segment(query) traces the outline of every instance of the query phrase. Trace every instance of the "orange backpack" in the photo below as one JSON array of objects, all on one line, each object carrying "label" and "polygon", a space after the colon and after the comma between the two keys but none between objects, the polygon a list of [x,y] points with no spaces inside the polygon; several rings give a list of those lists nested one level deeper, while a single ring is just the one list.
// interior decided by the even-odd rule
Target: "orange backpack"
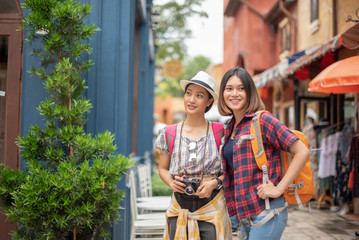
[{"label": "orange backpack", "polygon": [[[310,159],[308,158],[305,165],[300,173],[293,182],[287,189],[283,194],[289,205],[290,204],[296,204],[302,207],[302,203],[309,201],[312,197],[314,192],[314,184],[312,172],[310,163]],[[267,172],[267,159],[264,150],[262,139],[262,135],[260,125],[260,116],[264,111],[258,111],[255,115],[252,120],[250,131],[254,137],[251,141],[253,152],[255,156],[256,162],[258,166],[263,172]],[[281,160],[282,178],[287,170],[291,162],[293,156],[291,153],[284,151],[280,151],[281,155]],[[301,132],[296,130],[291,131],[308,147],[307,137]],[[262,182],[266,182],[268,179],[267,175]],[[266,209],[268,204],[270,203],[266,203]]]}]

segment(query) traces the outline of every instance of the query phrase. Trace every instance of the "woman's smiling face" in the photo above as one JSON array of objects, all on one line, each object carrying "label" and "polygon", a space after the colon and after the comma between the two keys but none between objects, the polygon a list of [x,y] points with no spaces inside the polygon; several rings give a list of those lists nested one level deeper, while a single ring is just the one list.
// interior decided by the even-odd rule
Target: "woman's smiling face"
[{"label": "woman's smiling face", "polygon": [[228,80],[223,93],[223,97],[224,101],[228,108],[232,110],[234,112],[241,112],[245,110],[245,107],[247,103],[247,95],[241,80],[235,75],[234,75],[229,79]]}]

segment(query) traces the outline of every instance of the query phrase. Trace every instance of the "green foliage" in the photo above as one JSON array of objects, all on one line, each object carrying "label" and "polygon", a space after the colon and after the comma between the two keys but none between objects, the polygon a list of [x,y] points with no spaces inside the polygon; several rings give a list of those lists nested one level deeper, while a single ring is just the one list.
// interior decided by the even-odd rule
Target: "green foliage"
[{"label": "green foliage", "polygon": [[[115,155],[106,160],[99,158],[94,159],[91,163],[87,160],[80,164],[75,161],[63,161],[57,165],[57,172],[53,171],[37,161],[28,161],[28,167],[26,177],[22,176],[21,181],[17,186],[18,190],[11,194],[15,207],[9,207],[5,214],[13,221],[21,223],[21,228],[14,235],[15,239],[65,239],[72,238],[74,227],[76,227],[77,235],[78,239],[90,239],[93,234],[97,231],[103,235],[108,235],[106,228],[109,224],[118,219],[118,213],[120,209],[120,201],[124,194],[117,189],[116,184],[127,166],[123,166],[126,160],[123,156]],[[9,185],[8,179],[0,179],[1,183],[5,183]]]},{"label": "green foliage", "polygon": [[[201,5],[204,0],[188,0],[184,1],[170,0],[165,2],[162,4],[158,4],[154,1],[156,11],[157,9],[160,16],[160,20],[157,28],[154,29],[155,39],[156,44],[158,47],[156,54],[156,64],[159,66],[163,66],[165,62],[171,59],[177,59],[183,62],[187,56],[187,49],[184,40],[190,38],[192,34],[191,30],[188,28],[187,19],[193,16],[208,17],[207,13],[201,10]],[[183,75],[179,79],[168,78],[164,78],[158,85],[156,89],[156,95],[165,98],[169,96],[179,97],[183,97],[183,92],[178,83],[180,79],[189,79],[194,76],[194,74],[200,70],[205,70],[209,63],[204,67],[206,64],[190,66],[188,63],[185,67]],[[197,60],[189,60],[192,61],[197,62]]]},{"label": "green foliage", "polygon": [[156,96],[159,96],[164,99],[165,98],[170,96],[177,97],[183,97],[183,91],[181,87],[180,88],[179,80],[171,78],[166,78],[157,84],[157,88],[155,90]]},{"label": "green foliage", "polygon": [[183,40],[190,38],[192,33],[188,26],[186,21],[189,17],[193,16],[208,17],[206,12],[202,11],[200,7],[203,1],[204,0],[194,0],[178,1],[173,0],[167,1],[161,5],[157,4],[155,6],[158,11],[160,16],[160,20],[158,26],[154,31],[155,34],[156,44],[158,48],[156,55],[156,63],[161,66],[168,60],[173,58],[177,59],[182,60],[187,56],[186,47]]},{"label": "green foliage", "polygon": [[18,137],[17,143],[21,150],[22,158],[27,163],[27,169],[23,171],[12,170],[0,164],[0,208],[11,221],[19,223],[18,229],[12,233],[13,239],[99,239],[103,237],[108,238],[110,234],[107,229],[109,225],[119,219],[120,201],[125,194],[117,188],[117,184],[127,169],[132,165],[132,161],[128,158],[116,153],[113,134],[106,132],[93,136],[84,132],[83,126],[87,121],[86,116],[92,107],[90,102],[81,94],[87,87],[82,75],[89,70],[93,64],[91,60],[81,60],[84,54],[89,54],[92,50],[86,42],[99,29],[95,27],[84,24],[84,17],[92,11],[90,5],[79,3],[73,0],[25,0],[22,5],[30,13],[24,18],[22,28],[27,30],[27,40],[30,44],[34,41],[42,42],[42,48],[35,49],[32,53],[40,59],[42,68],[30,68],[29,73],[38,77],[44,81],[44,88],[49,92],[49,97],[41,103],[38,109],[40,114],[48,120],[44,127],[32,126],[25,136]]},{"label": "green foliage", "polygon": [[184,71],[181,77],[181,79],[190,79],[199,71],[205,71],[208,67],[210,65],[211,61],[210,59],[204,56],[197,56],[195,57],[190,59],[184,63]]},{"label": "green foliage", "polygon": [[204,56],[197,56],[193,58],[189,58],[184,64],[184,69],[183,73],[178,79],[170,78],[165,78],[160,82],[157,85],[157,87],[155,91],[157,97],[158,96],[159,96],[164,99],[165,98],[169,96],[178,97],[183,97],[183,91],[181,87],[180,86],[179,81],[182,79],[190,79],[199,71],[204,71],[208,67],[210,63],[210,59]]},{"label": "green foliage", "polygon": [[172,189],[165,183],[163,181],[160,177],[158,173],[153,173],[151,180],[152,184],[152,195],[155,196],[170,196],[172,193]]}]

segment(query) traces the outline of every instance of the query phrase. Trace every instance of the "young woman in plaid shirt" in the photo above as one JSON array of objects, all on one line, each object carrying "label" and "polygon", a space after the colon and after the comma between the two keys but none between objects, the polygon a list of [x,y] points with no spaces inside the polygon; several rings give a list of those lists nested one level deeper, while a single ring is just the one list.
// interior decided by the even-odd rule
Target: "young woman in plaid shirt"
[{"label": "young woman in plaid shirt", "polygon": [[[222,190],[223,172],[222,164],[218,150],[211,122],[205,119],[204,115],[212,106],[214,101],[218,98],[215,92],[215,80],[204,72],[200,71],[190,80],[181,80],[180,84],[185,93],[184,96],[184,105],[187,115],[185,120],[176,125],[176,133],[172,152],[170,149],[164,128],[155,142],[155,148],[160,149],[159,171],[159,175],[166,184],[171,187],[174,193],[172,196],[171,203],[166,213],[167,224],[163,239],[180,239],[223,240],[232,240],[230,221],[224,195]],[[187,185],[182,181],[184,176],[202,180],[201,184],[193,194],[185,190]],[[223,131],[223,125],[221,127]]]},{"label": "young woman in plaid shirt", "polygon": [[[286,202],[282,195],[285,190],[296,177],[304,166],[309,155],[309,151],[303,143],[289,129],[270,113],[266,112],[260,115],[260,125],[263,137],[264,150],[268,160],[268,170],[269,184],[263,184],[263,173],[258,167],[253,153],[250,138],[250,126],[254,113],[265,108],[251,77],[245,69],[236,67],[227,71],[223,77],[220,88],[218,106],[220,113],[225,116],[234,115],[225,130],[225,143],[222,149],[224,176],[225,195],[230,216],[237,215],[240,220],[240,228],[243,239],[271,239],[275,240],[280,239],[285,227],[287,220]],[[281,179],[280,149],[290,152],[295,156],[286,174]],[[270,209],[277,209],[274,217],[260,227],[253,227],[265,217],[265,198],[270,198]]]}]

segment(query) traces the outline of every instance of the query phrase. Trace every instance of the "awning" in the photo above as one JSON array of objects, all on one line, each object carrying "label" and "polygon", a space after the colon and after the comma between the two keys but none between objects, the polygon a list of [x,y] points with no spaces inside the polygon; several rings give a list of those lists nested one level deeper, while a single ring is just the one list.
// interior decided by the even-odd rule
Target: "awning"
[{"label": "awning", "polygon": [[328,42],[322,45],[315,47],[310,51],[303,56],[299,58],[291,64],[288,67],[285,73],[285,77],[293,74],[297,71],[305,67],[318,59],[322,58],[334,52],[340,48],[343,47],[350,49],[355,49],[359,47],[359,24],[356,24],[343,33],[339,34],[334,37]]},{"label": "awning", "polygon": [[343,47],[350,49],[355,49],[359,48],[359,23],[353,26],[343,33],[339,34],[334,37],[327,43],[319,46],[312,47],[302,51],[296,53],[290,56],[286,59],[277,64],[261,73],[253,76],[254,81],[258,89],[259,88],[264,87],[269,83],[275,80],[285,78],[295,73],[296,75],[295,77],[299,79],[308,79],[310,75],[310,70],[305,68],[309,65],[319,59],[321,59],[319,70],[315,75],[321,70],[325,68],[334,62],[334,52],[340,48]]},{"label": "awning", "polygon": [[265,86],[270,82],[282,77],[285,71],[288,66],[288,61],[286,58],[285,60],[259,74],[252,76],[257,88],[260,88]]},{"label": "awning", "polygon": [[298,58],[304,55],[305,55],[305,51],[301,51],[294,54],[283,60],[279,63],[261,73],[254,76],[253,75],[253,79],[258,89],[265,86],[269,83],[275,80],[280,79],[278,80],[283,79],[286,75],[286,70],[290,64]]},{"label": "awning", "polygon": [[300,69],[318,59],[321,58],[327,54],[335,51],[342,46],[342,35],[340,34],[331,39],[329,42],[320,46],[315,47],[308,51],[308,54],[305,55],[299,58],[291,64],[288,67],[286,71],[286,76],[293,74],[296,71]]}]

